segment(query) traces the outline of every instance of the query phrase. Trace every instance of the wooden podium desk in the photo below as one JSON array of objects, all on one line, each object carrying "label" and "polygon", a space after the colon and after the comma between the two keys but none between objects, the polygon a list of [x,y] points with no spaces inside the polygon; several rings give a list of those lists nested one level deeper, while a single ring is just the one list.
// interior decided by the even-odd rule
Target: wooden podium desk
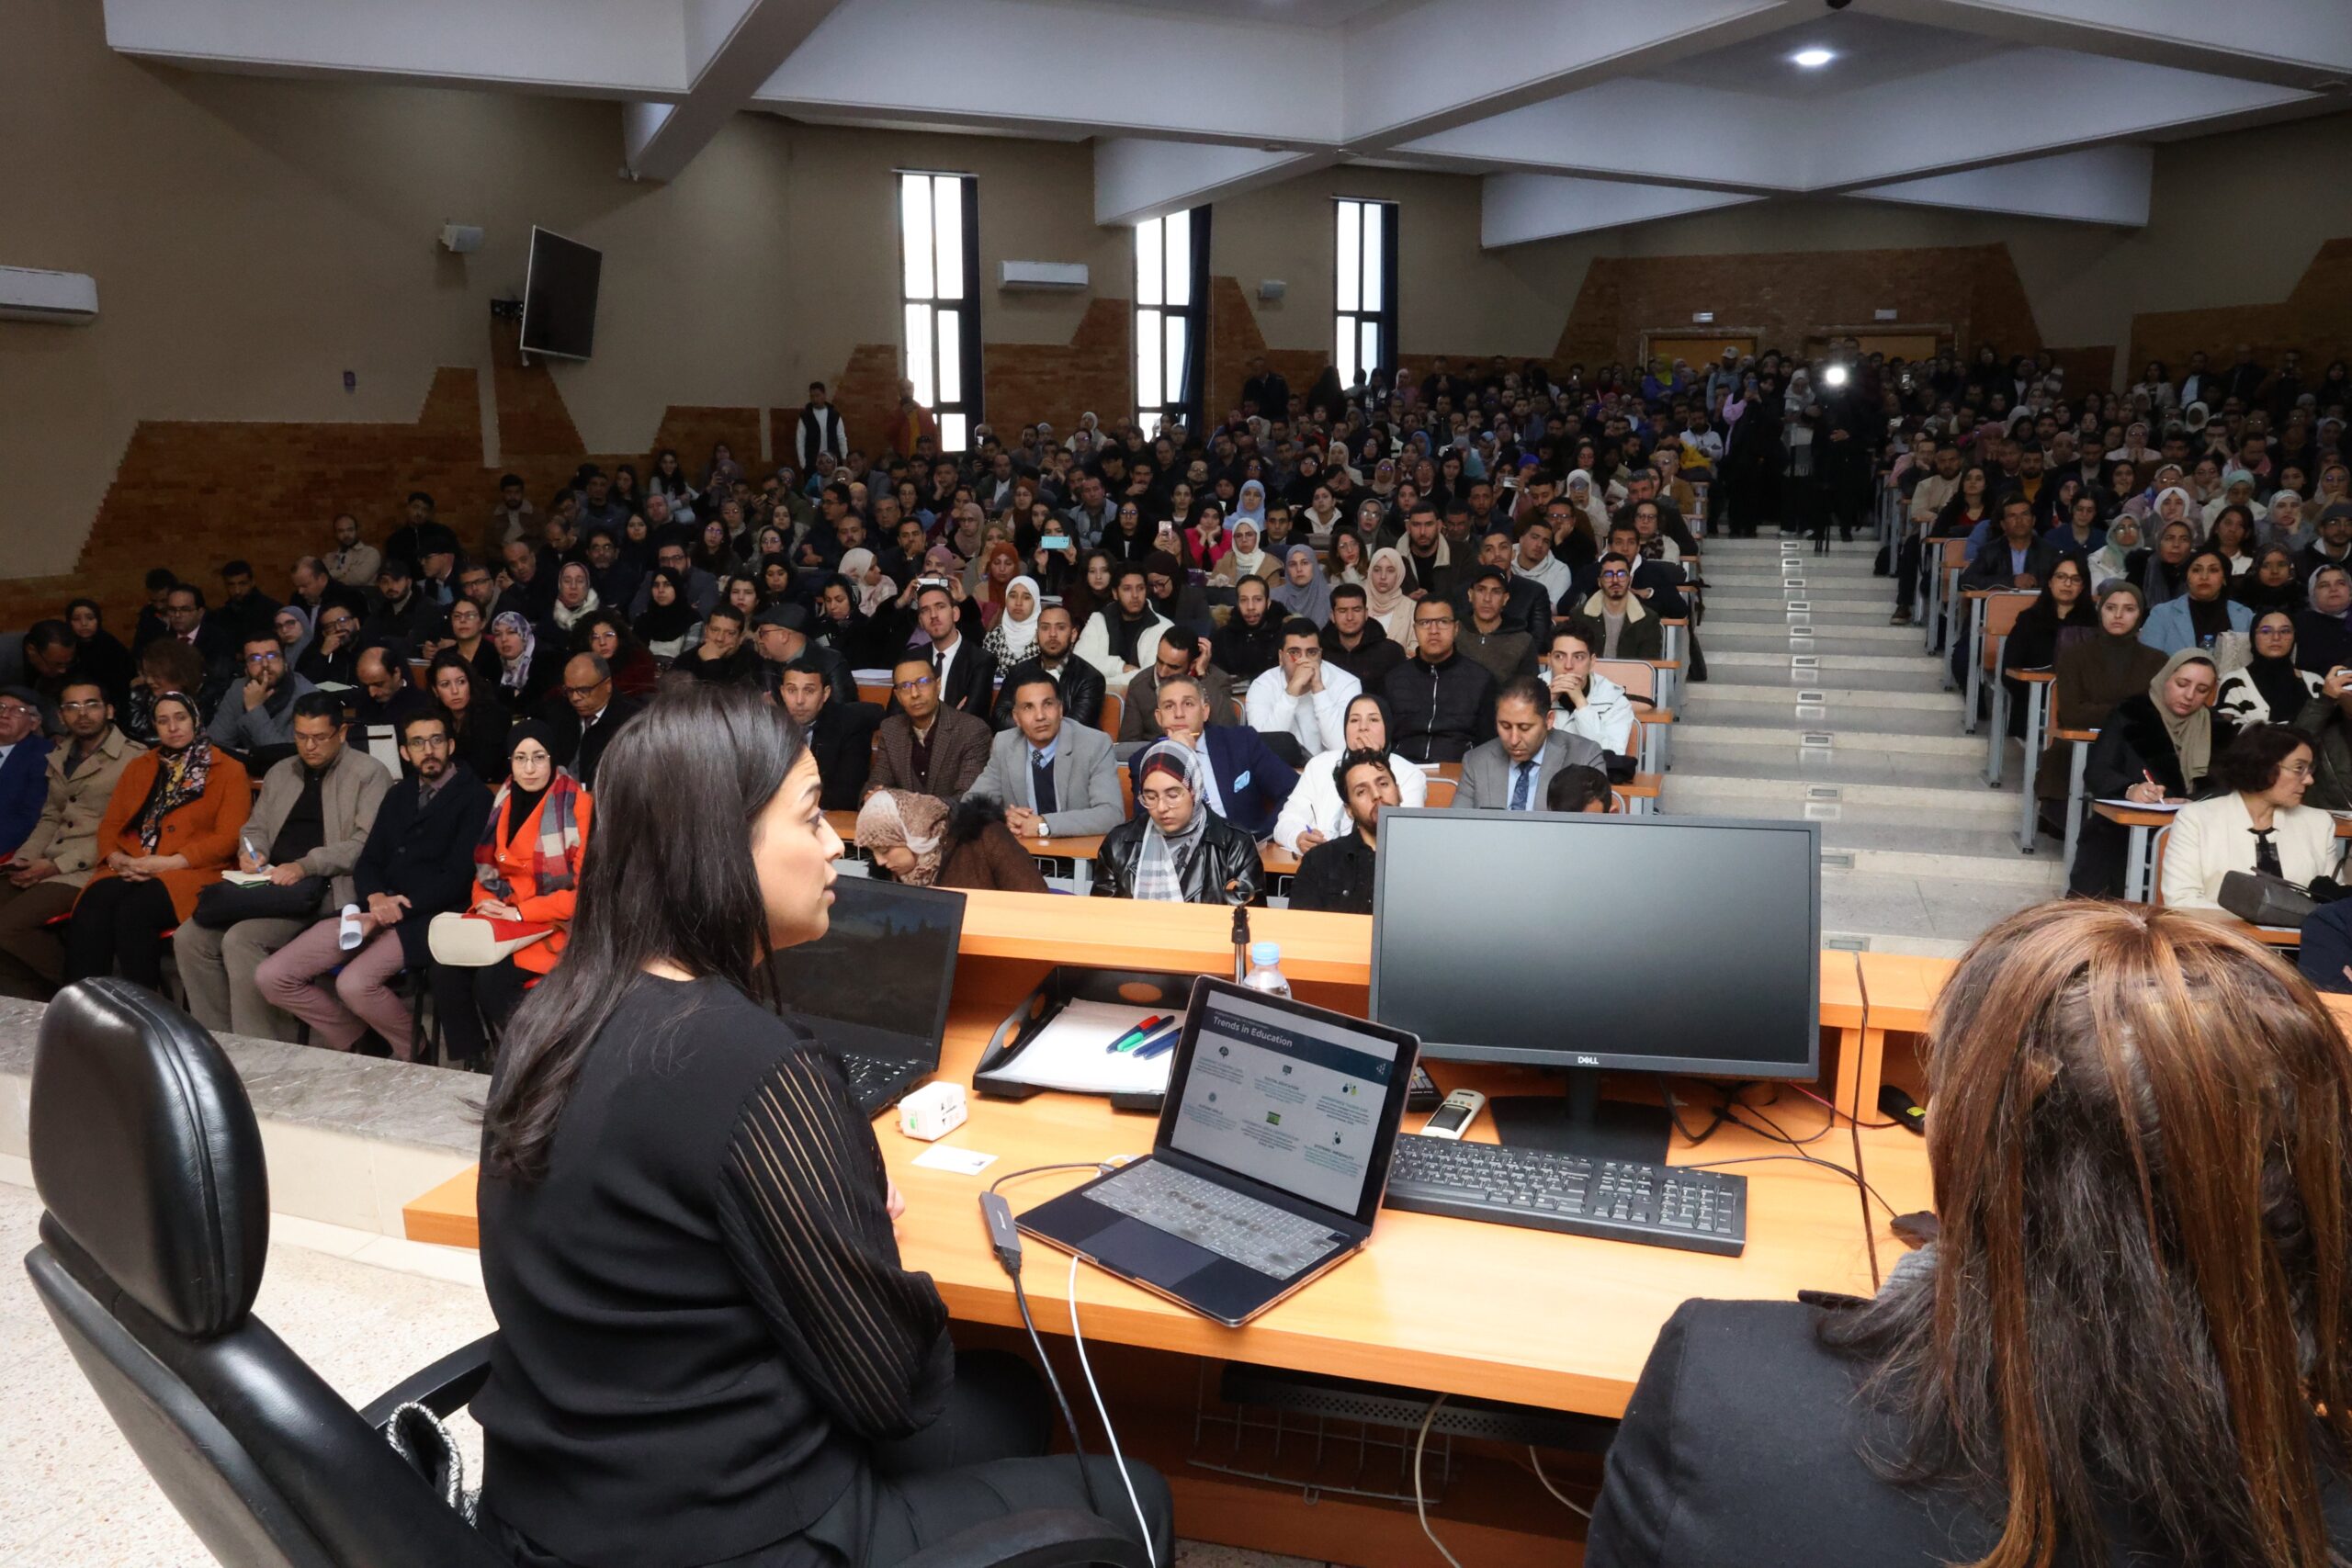
[{"label": "wooden podium desk", "polygon": [[[1408,1213],[1383,1212],[1368,1248],[1239,1331],[1226,1328],[1086,1266],[1076,1273],[1081,1325],[1128,1453],[1155,1462],[1176,1487],[1181,1534],[1323,1561],[1443,1568],[1413,1525],[1411,1508],[1324,1490],[1309,1506],[1298,1489],[1203,1469],[1195,1403],[1222,1362],[1246,1362],[1610,1417],[1621,1415],[1661,1325],[1688,1297],[1791,1299],[1806,1288],[1864,1294],[1905,1250],[1873,1203],[1866,1235],[1860,1194],[1845,1176],[1784,1158],[1727,1168],[1749,1179],[1747,1248],[1737,1259]],[[933,1276],[966,1342],[1027,1350],[1010,1282],[988,1249],[976,1198],[989,1180],[1028,1167],[1148,1151],[1156,1122],[1111,1111],[1103,1099],[1046,1092],[1020,1103],[972,1098],[970,1121],[942,1142],[999,1157],[977,1178],[914,1166],[925,1145],[901,1136],[887,1115],[876,1126],[887,1167],[907,1199],[899,1232],[904,1263]],[[940,1077],[967,1084],[990,1032],[1055,963],[1229,974],[1231,915],[1223,908],[1027,894],[969,893]],[[1433,1522],[1457,1554],[1486,1568],[1552,1568],[1578,1562],[1582,1523],[1541,1492],[1517,1448],[1472,1441]],[[1281,943],[1283,966],[1300,999],[1362,1014],[1369,982],[1369,917],[1255,909],[1251,936]],[[1924,1142],[1907,1131],[1863,1130],[1865,1175],[1897,1213],[1929,1207]],[[478,1247],[471,1170],[406,1205],[411,1238]],[[1859,1076],[1863,1019],[1852,953],[1824,953],[1824,1025],[1837,1032],[1840,1077]],[[1041,1334],[1069,1335],[1068,1258],[1033,1241],[1023,1278]],[[1438,1085],[1499,1094],[1564,1092],[1532,1069],[1430,1062]],[[1695,1148],[1678,1139],[1668,1160],[1682,1165],[1791,1153],[1758,1133],[1724,1126]],[[1799,1140],[1822,1132],[1829,1113],[1791,1089],[1749,1090],[1748,1100]],[[1018,1213],[1088,1178],[1084,1171],[1055,1171],[1010,1182],[1003,1190]],[[1552,1475],[1587,1504],[1600,1471],[1590,1456],[1551,1455]],[[1841,1123],[1805,1146],[1821,1158],[1849,1165],[1854,1137]],[[1683,1119],[1695,1127],[1706,1112],[1686,1103]],[[1471,1135],[1492,1140],[1491,1115]]]}]

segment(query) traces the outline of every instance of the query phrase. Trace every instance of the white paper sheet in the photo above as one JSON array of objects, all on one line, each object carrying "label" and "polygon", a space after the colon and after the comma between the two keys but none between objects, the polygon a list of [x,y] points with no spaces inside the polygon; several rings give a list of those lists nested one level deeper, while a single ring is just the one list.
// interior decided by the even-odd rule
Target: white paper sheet
[{"label": "white paper sheet", "polygon": [[1138,1059],[1134,1050],[1111,1055],[1105,1047],[1153,1013],[1128,1004],[1074,1000],[1069,1003],[1015,1058],[989,1076],[1046,1088],[1089,1093],[1165,1093],[1175,1052],[1170,1050],[1149,1059]]}]

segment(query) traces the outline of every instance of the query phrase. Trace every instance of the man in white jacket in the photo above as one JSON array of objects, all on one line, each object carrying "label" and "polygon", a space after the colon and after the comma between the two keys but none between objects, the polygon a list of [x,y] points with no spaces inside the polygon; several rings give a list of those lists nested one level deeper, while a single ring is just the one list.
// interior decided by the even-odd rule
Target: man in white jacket
[{"label": "man in white jacket", "polygon": [[1174,625],[1149,605],[1148,579],[1140,562],[1129,560],[1114,568],[1114,600],[1090,617],[1077,646],[1077,654],[1102,673],[1108,690],[1123,692],[1137,670],[1151,667],[1161,637]]},{"label": "man in white jacket", "polygon": [[1260,673],[1248,687],[1244,711],[1248,724],[1262,733],[1292,735],[1307,758],[1341,745],[1346,705],[1362,691],[1361,682],[1353,675],[1323,660],[1318,630],[1311,619],[1294,615],[1283,625],[1278,664]]},{"label": "man in white jacket", "polygon": [[1552,552],[1559,533],[1573,527],[1574,509],[1565,499],[1555,499],[1540,513],[1522,524],[1510,566],[1511,574],[1536,581],[1549,596],[1555,610],[1574,584],[1574,570]]},{"label": "man in white jacket", "polygon": [[1589,739],[1606,750],[1625,755],[1634,755],[1633,736],[1637,718],[1629,697],[1621,686],[1594,669],[1595,651],[1585,630],[1573,622],[1555,626],[1546,652],[1547,680],[1554,698],[1549,728]]}]

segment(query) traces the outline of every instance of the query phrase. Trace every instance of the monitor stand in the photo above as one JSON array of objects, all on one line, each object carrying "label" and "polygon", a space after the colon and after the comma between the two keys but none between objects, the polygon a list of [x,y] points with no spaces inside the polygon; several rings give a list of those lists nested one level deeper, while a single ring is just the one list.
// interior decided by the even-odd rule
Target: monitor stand
[{"label": "monitor stand", "polygon": [[1505,1096],[1488,1101],[1499,1143],[1509,1146],[1530,1147],[1600,1160],[1664,1165],[1674,1128],[1665,1106],[1602,1100],[1600,1095],[1601,1071],[1594,1067],[1567,1068],[1565,1096]]}]

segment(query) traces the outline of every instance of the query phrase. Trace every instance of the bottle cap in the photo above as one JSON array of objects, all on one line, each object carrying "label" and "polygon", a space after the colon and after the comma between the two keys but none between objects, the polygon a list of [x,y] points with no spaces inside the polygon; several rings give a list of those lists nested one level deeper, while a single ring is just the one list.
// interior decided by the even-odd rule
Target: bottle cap
[{"label": "bottle cap", "polygon": [[1251,962],[1259,966],[1273,967],[1278,965],[1280,955],[1280,945],[1275,942],[1261,941],[1252,943],[1249,951]]}]

